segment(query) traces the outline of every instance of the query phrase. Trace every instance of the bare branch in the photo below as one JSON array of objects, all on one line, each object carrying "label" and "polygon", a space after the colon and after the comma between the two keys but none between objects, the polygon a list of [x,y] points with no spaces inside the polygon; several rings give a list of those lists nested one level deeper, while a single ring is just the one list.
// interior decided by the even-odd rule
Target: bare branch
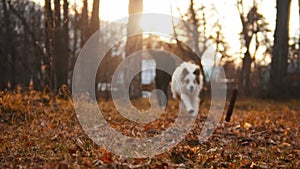
[{"label": "bare branch", "polygon": [[38,44],[37,38],[36,38],[34,33],[30,28],[26,20],[14,7],[11,3],[8,3],[10,8],[10,9],[15,16],[21,21],[24,27],[24,28],[29,34],[33,41],[33,45],[37,47],[38,51],[43,55],[41,56],[45,56],[45,54]]}]

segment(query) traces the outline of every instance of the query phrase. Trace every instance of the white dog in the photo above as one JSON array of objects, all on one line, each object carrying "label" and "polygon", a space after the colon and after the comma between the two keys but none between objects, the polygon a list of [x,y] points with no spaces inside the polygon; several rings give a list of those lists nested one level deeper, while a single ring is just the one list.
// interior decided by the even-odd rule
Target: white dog
[{"label": "white dog", "polygon": [[171,84],[171,89],[173,96],[173,98],[182,100],[181,101],[181,103],[190,114],[195,115],[198,113],[200,100],[199,95],[200,92],[202,87],[202,75],[201,75],[199,66],[190,62],[183,62],[176,68],[173,74]]}]

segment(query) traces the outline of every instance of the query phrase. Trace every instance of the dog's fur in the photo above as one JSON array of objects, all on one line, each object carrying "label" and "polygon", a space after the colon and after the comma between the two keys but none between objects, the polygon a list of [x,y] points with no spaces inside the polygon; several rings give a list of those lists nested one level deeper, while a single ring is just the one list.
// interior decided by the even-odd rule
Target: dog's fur
[{"label": "dog's fur", "polygon": [[176,68],[173,74],[171,84],[171,89],[173,97],[173,98],[182,100],[181,101],[181,102],[185,108],[190,114],[194,115],[198,113],[200,100],[199,95],[200,92],[202,87],[202,76],[200,72],[200,68],[196,64],[189,62],[183,62]]}]

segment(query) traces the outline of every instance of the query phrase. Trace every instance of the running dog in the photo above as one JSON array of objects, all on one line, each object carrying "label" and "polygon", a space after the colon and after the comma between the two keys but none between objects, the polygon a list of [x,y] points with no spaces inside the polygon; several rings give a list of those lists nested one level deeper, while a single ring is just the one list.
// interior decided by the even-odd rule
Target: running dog
[{"label": "running dog", "polygon": [[193,63],[189,62],[183,62],[176,68],[172,76],[171,87],[172,94],[174,99],[180,99],[181,103],[187,111],[189,113],[193,115],[195,115],[198,113],[200,101],[199,94],[203,86],[202,81],[202,75],[201,75],[199,66]]}]

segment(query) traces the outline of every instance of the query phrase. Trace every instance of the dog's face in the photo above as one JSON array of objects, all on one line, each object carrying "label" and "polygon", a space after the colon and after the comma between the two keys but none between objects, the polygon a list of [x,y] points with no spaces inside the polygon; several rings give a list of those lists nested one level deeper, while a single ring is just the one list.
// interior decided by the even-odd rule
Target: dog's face
[{"label": "dog's face", "polygon": [[201,69],[197,68],[194,70],[189,70],[186,68],[184,68],[181,75],[182,87],[184,88],[191,93],[193,93],[199,85],[200,84],[200,80],[199,76],[200,74],[200,70]]}]

